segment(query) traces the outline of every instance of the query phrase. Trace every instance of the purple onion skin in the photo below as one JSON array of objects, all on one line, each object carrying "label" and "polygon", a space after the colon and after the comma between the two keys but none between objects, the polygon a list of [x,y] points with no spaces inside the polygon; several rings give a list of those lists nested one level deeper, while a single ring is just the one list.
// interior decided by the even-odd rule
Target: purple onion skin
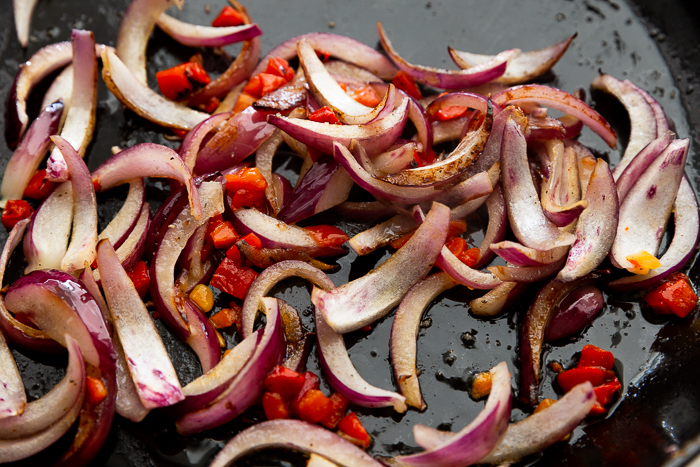
[{"label": "purple onion skin", "polygon": [[317,203],[323,194],[329,182],[337,171],[342,169],[338,163],[330,156],[324,155],[318,159],[296,187],[290,197],[286,198],[284,206],[277,217],[286,223],[292,224],[311,216],[316,213],[315,208]]},{"label": "purple onion skin", "polygon": [[576,334],[581,331],[591,323],[598,315],[605,304],[603,296],[599,289],[594,286],[585,286],[575,290],[565,297],[555,311],[545,331],[544,340],[550,342],[565,338]]}]

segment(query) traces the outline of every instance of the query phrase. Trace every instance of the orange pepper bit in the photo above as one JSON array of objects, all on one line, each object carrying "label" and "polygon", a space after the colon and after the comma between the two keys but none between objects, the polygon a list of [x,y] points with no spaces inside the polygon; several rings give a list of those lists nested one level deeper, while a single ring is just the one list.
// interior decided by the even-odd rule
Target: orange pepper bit
[{"label": "orange pepper bit", "polygon": [[478,400],[490,394],[492,384],[492,380],[490,372],[481,372],[476,375],[473,380],[471,389],[470,394],[473,399]]}]

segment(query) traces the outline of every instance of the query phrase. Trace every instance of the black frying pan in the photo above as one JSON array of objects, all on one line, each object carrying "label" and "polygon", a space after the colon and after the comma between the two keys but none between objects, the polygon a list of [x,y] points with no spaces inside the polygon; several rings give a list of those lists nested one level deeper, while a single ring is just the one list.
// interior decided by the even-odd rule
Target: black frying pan
[{"label": "black frying pan", "polygon": [[[612,0],[473,1],[437,0],[418,2],[376,1],[309,1],[251,0],[247,5],[253,18],[263,28],[263,53],[289,37],[309,31],[325,31],[348,35],[371,45],[377,44],[376,22],[381,20],[399,53],[414,63],[451,67],[445,47],[491,54],[507,48],[538,49],[578,31],[579,37],[545,81],[568,91],[587,86],[600,69],[621,78],[629,78],[654,94],[674,120],[680,137],[695,136],[700,126],[700,89],[695,90],[700,72],[697,46],[700,21],[697,4],[690,0],[670,2],[637,1],[632,5]],[[632,466],[683,465],[700,447],[700,380],[697,311],[684,321],[659,320],[639,305],[639,295],[632,294],[608,300],[605,310],[586,333],[574,342],[549,348],[544,358],[567,364],[586,342],[611,349],[617,357],[616,367],[626,389],[608,418],[577,429],[570,443],[561,443],[532,459],[537,465]],[[397,415],[388,410],[357,410],[375,440],[371,454],[392,455],[416,450],[410,428],[417,422],[444,429],[459,430],[477,414],[482,405],[471,400],[466,392],[470,375],[505,360],[517,376],[517,333],[519,317],[529,304],[527,296],[509,315],[489,322],[471,317],[465,304],[478,295],[463,288],[446,294],[427,312],[432,323],[420,332],[418,362],[422,369],[421,384],[429,409]],[[171,421],[155,413],[138,425],[117,417],[109,439],[93,465],[144,466],[207,465],[226,440],[261,415],[254,410],[221,428],[188,438],[178,436]],[[97,41],[113,45],[120,18],[128,0],[81,2],[69,0],[40,0],[35,13],[29,50],[23,52],[15,39],[9,0],[5,0],[5,12],[0,18],[0,95],[5,99],[18,65],[46,43],[68,39],[71,26],[94,30]],[[173,146],[158,129],[126,111],[101,85],[97,130],[88,154],[88,165],[92,170],[110,155],[109,147],[151,141]],[[356,332],[345,337],[352,359],[360,373],[373,385],[393,388],[388,347],[390,316],[368,333]],[[61,378],[65,362],[15,352],[30,397],[39,397]],[[155,71],[185,60],[196,51],[179,47],[157,30],[149,46],[149,82],[155,86]],[[338,284],[366,273],[389,254],[380,253],[358,260],[353,253],[338,260],[343,269],[331,278]],[[161,330],[183,382],[188,382],[200,372],[195,356]],[[303,283],[289,281],[274,292],[298,308],[310,328],[310,301]],[[212,11],[207,15],[204,1],[189,0],[181,13],[171,13],[193,23],[208,25],[225,1],[208,1]],[[246,465],[288,465],[286,461],[304,462],[302,457],[279,451],[261,454]],[[620,157],[618,151],[609,151],[596,136],[588,133],[581,139],[614,163]],[[613,106],[603,109],[617,127],[624,147],[627,122],[621,110]],[[108,218],[118,206],[119,193],[102,198],[101,216]],[[352,235],[366,227],[327,216],[317,222],[336,222]],[[149,185],[149,194],[154,206],[167,196],[159,183]],[[697,139],[688,173],[696,189],[698,184]],[[280,170],[292,175],[297,161],[281,156]],[[542,394],[557,397],[551,386],[552,374],[546,374]],[[215,69],[226,67],[222,60],[207,54],[207,67]],[[475,337],[475,345],[466,346],[460,338],[465,331]],[[0,143],[0,155],[4,166],[12,151]],[[42,465],[50,462],[50,454],[23,465]],[[312,356],[307,367],[319,374],[317,359]],[[697,283],[700,271],[694,266],[689,275]],[[518,420],[526,415],[516,407],[512,416]],[[39,111],[37,101],[29,106],[33,116]],[[14,258],[16,270],[22,258]]]}]

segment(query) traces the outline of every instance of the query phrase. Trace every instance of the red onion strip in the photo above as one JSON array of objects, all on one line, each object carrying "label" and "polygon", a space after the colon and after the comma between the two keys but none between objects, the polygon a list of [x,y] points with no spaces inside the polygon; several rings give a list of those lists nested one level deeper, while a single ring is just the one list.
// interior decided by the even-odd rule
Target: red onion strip
[{"label": "red onion strip", "polygon": [[14,418],[23,413],[27,404],[27,400],[22,379],[15,360],[8,346],[4,335],[0,332],[0,370],[2,374],[2,385],[0,385],[0,438],[3,438],[3,428],[6,422],[4,421],[7,417]]},{"label": "red onion strip", "polygon": [[320,312],[316,307],[315,316],[315,325],[319,358],[322,367],[330,385],[333,389],[346,397],[353,404],[365,407],[393,407],[395,411],[402,413],[407,410],[405,397],[395,392],[377,388],[369,383],[358,373],[349,357],[342,335],[338,334],[326,324]]},{"label": "red onion strip", "polygon": [[13,0],[13,5],[14,21],[18,40],[22,48],[26,48],[28,44],[32,16],[38,0]]},{"label": "red onion strip", "polygon": [[489,291],[481,297],[473,300],[468,304],[473,314],[482,317],[492,317],[497,315],[514,303],[515,300],[524,292],[527,287],[527,283],[509,282],[504,282]]},{"label": "red onion strip", "polygon": [[225,467],[233,464],[247,454],[267,448],[283,448],[310,453],[315,453],[343,467],[379,467],[383,465],[358,447],[327,429],[319,426],[298,420],[273,420],[257,424],[241,432],[231,439],[217,455],[209,467]]},{"label": "red onion strip", "polygon": [[550,220],[558,227],[564,227],[575,221],[588,205],[587,201],[581,199],[581,191],[578,170],[578,163],[575,151],[571,148],[564,148],[564,144],[558,140],[554,140],[553,145],[549,142],[545,143],[551,154],[551,172],[541,187],[541,202],[544,214]]},{"label": "red onion strip", "polygon": [[142,209],[146,201],[146,193],[143,178],[138,178],[128,182],[129,188],[126,199],[120,209],[112,220],[98,236],[98,240],[109,239],[114,248],[118,248],[124,242],[135,227],[140,217]]},{"label": "red onion strip", "polygon": [[480,252],[480,256],[473,268],[478,268],[483,267],[491,261],[495,255],[490,248],[490,244],[502,241],[505,237],[508,226],[505,199],[500,184],[494,187],[493,193],[487,197],[486,203],[488,214],[488,225],[482,242],[479,248]]},{"label": "red onion strip", "polygon": [[178,152],[185,163],[188,169],[193,170],[195,165],[202,141],[207,137],[210,132],[219,131],[221,127],[231,116],[230,112],[216,114],[210,117],[196,125],[193,129],[189,131],[184,139]]},{"label": "red onion strip", "polygon": [[364,276],[330,291],[324,291],[314,287],[310,299],[323,315],[326,322],[334,331],[341,334],[358,329],[375,321],[385,315],[400,302],[407,291],[427,274],[435,262],[445,241],[449,220],[449,208],[435,202],[425,219],[408,242],[386,261]]},{"label": "red onion strip", "polygon": [[671,142],[675,140],[675,136],[673,132],[669,131],[662,136],[652,141],[636,154],[626,167],[618,176],[615,182],[617,186],[618,197],[621,204],[631,189],[642,174],[649,166],[652,162],[658,158]]},{"label": "red onion strip", "polygon": [[191,47],[221,47],[262,35],[262,31],[257,24],[247,24],[239,26],[219,27],[212,27],[195,25],[181,21],[168,15],[165,13],[161,13],[156,22],[157,26],[176,41],[183,45]]},{"label": "red onion strip", "polygon": [[416,365],[417,346],[416,342],[422,316],[433,300],[443,292],[457,285],[445,272],[439,272],[424,279],[413,286],[404,297],[395,314],[392,325],[390,341],[391,356],[394,375],[400,390],[406,399],[405,403],[422,411],[427,407],[421,394]]},{"label": "red onion strip", "polygon": [[[70,106],[73,88],[73,65],[70,64],[64,68],[53,81],[44,95],[42,101],[41,108],[45,108],[61,99],[65,110]],[[64,112],[61,117],[61,122],[65,121],[66,112]]]},{"label": "red onion strip", "polygon": [[348,242],[351,248],[360,256],[368,254],[385,245],[404,234],[416,228],[417,225],[412,216],[400,214],[387,220],[353,236]]}]

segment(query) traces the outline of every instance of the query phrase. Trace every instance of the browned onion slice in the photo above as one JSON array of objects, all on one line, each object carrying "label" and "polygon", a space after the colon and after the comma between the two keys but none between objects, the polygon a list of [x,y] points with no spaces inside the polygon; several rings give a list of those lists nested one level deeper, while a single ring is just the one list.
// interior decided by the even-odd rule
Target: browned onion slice
[{"label": "browned onion slice", "polygon": [[484,317],[492,317],[498,315],[505,309],[512,305],[519,296],[524,292],[527,287],[527,283],[509,282],[504,282],[490,290],[481,297],[473,300],[468,304],[473,314]]}]

